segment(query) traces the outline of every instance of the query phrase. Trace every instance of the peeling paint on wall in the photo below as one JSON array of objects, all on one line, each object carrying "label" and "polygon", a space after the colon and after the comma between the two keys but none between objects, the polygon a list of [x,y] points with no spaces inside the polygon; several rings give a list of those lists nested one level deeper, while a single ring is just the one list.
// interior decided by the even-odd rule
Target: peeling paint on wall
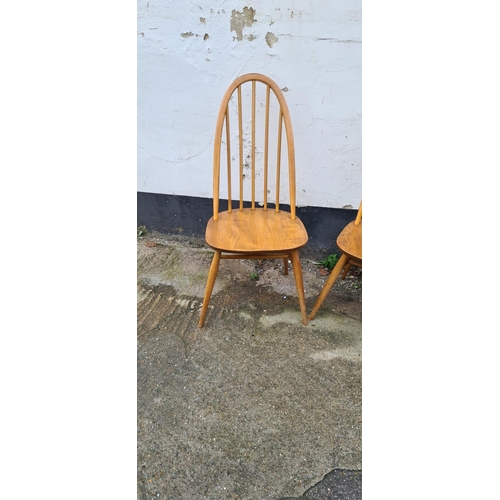
[{"label": "peeling paint on wall", "polygon": [[278,42],[278,38],[272,32],[268,32],[266,35],[266,41],[269,47],[273,48],[271,47],[275,44],[274,43]]},{"label": "peeling paint on wall", "polygon": [[243,12],[239,12],[233,9],[230,22],[230,31],[235,31],[237,36],[236,35],[236,40],[240,41],[243,40],[243,34],[242,34],[244,27],[251,27],[254,22],[256,22],[255,17],[256,10],[251,7],[250,8],[245,6],[243,9]]},{"label": "peeling paint on wall", "polygon": [[206,33],[203,35],[195,34],[191,32],[187,32],[179,34],[184,38],[189,38],[194,36],[199,37],[204,37],[202,38],[206,41],[209,37],[208,33]]},{"label": "peeling paint on wall", "polygon": [[[173,10],[171,0],[139,0],[137,29],[138,115],[138,190],[145,192],[211,197],[214,124],[221,98],[234,77],[248,72],[270,74],[286,96],[291,109],[296,151],[298,204],[340,208],[349,205],[356,207],[361,195],[361,0],[294,0],[290,2],[235,2],[201,3],[196,0],[177,2]],[[256,136],[256,163],[264,159],[264,137]],[[243,129],[243,139],[250,150],[251,127]],[[261,113],[265,96],[258,94],[256,114]],[[276,112],[269,117],[273,124],[279,118]],[[243,99],[250,99],[250,88],[246,88]],[[205,148],[201,155],[193,157],[201,146]],[[182,175],[188,168],[190,176]]]}]

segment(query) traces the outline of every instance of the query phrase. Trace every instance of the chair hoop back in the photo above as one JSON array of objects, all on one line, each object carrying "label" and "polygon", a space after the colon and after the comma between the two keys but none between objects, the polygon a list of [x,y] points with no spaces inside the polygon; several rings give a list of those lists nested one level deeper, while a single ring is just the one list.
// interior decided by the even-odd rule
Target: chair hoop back
[{"label": "chair hoop back", "polygon": [[[257,204],[261,204],[264,210],[268,210],[268,195],[273,180],[270,171],[270,153],[276,152],[275,178],[275,210],[279,212],[283,125],[284,125],[287,146],[285,152],[287,157],[290,216],[295,219],[296,208],[295,165],[295,157],[293,133],[289,110],[282,91],[272,79],[264,75],[256,73],[249,73],[238,78],[228,87],[222,99],[217,119],[214,143],[213,168],[213,214],[214,220],[218,219],[221,190],[221,171],[222,145],[224,145],[227,169],[227,188],[228,212],[232,212],[232,179],[231,174],[233,161],[237,162],[239,167],[237,171],[239,198],[239,210],[243,210],[243,201],[251,201],[251,209],[255,210]],[[251,112],[247,114],[251,119],[251,131],[243,128],[243,102],[246,98],[248,90],[246,83],[251,83]],[[270,126],[271,104],[279,109],[277,120],[277,145],[270,144]],[[262,195],[259,200],[256,185],[257,176],[263,179]],[[245,187],[249,191],[248,181],[251,177],[251,191],[250,200],[245,200]],[[236,131],[232,134],[230,117],[236,114]],[[262,92],[257,93],[257,83],[264,84],[265,99]],[[263,141],[263,151],[257,151],[257,140]],[[255,124],[260,123],[264,121],[262,135]],[[238,150],[238,154],[232,157],[231,144]],[[245,141],[247,148],[248,155],[244,154]],[[249,136],[247,141],[245,135]]]},{"label": "chair hoop back", "polygon": [[355,221],[355,225],[359,225],[362,219],[362,202],[361,200],[359,207]]}]

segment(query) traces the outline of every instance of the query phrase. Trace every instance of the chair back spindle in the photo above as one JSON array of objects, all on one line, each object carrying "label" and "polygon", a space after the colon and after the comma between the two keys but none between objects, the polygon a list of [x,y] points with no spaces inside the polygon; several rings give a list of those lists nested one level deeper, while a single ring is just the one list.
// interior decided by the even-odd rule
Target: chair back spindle
[{"label": "chair back spindle", "polygon": [[268,188],[268,176],[269,154],[269,116],[270,94],[270,88],[268,85],[266,88],[266,101],[265,124],[265,134],[264,157],[264,210],[267,210]]},{"label": "chair back spindle", "polygon": [[256,90],[256,81],[252,79],[252,119],[251,123],[252,129],[251,144],[252,176],[251,183],[252,181],[252,197],[251,195],[252,210],[255,210],[255,128],[256,124],[255,122],[256,112],[255,108]]},{"label": "chair back spindle", "polygon": [[230,126],[228,109],[226,108],[225,120],[226,128],[226,132],[227,166],[228,190],[228,211],[231,212],[232,210],[231,181],[231,162],[230,139]]},{"label": "chair back spindle", "polygon": [[[238,113],[239,133],[239,186],[240,187],[239,191],[240,195],[239,200],[239,209],[242,210],[243,208],[243,136],[242,113],[240,112]],[[238,88],[238,109],[241,110],[242,104],[241,85],[236,88]]]}]

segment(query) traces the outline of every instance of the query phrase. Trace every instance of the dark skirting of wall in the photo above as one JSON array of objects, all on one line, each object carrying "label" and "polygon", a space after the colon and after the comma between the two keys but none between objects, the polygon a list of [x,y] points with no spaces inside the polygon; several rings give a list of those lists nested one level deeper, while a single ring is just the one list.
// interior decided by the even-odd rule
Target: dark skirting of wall
[{"label": "dark skirting of wall", "polygon": [[[204,238],[206,225],[212,214],[212,199],[195,197],[138,192],[137,205],[137,226],[145,226],[148,231],[156,231],[166,234],[173,234]],[[339,252],[335,242],[342,229],[356,217],[357,209],[340,209],[320,207],[299,207],[297,211],[297,215],[305,226],[309,236],[309,240],[306,246],[300,252],[312,258],[321,259],[326,254]],[[227,209],[227,201],[220,200],[220,211]],[[288,205],[279,205],[282,209],[289,210]],[[236,209],[237,204],[233,201],[233,205]],[[249,202],[244,206],[250,206]]]}]

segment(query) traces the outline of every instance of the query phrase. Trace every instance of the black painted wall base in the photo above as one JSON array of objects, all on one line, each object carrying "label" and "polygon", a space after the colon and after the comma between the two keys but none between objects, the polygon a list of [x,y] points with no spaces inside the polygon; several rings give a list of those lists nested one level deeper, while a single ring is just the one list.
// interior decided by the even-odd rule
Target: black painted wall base
[{"label": "black painted wall base", "polygon": [[[138,192],[137,205],[137,226],[145,226],[150,231],[156,231],[167,234],[179,234],[204,238],[206,225],[212,214],[212,199],[195,197]],[[338,236],[344,227],[356,217],[357,209],[341,209],[318,207],[302,207],[297,209],[297,215],[305,226],[309,236],[309,240],[306,246],[302,249],[301,253],[317,259],[323,259],[324,255],[339,252],[338,248],[335,243]],[[220,201],[220,211],[227,209],[227,201]],[[282,205],[283,210],[289,210],[288,206]],[[251,206],[248,202],[244,206]],[[235,209],[237,204],[233,202]]]}]

